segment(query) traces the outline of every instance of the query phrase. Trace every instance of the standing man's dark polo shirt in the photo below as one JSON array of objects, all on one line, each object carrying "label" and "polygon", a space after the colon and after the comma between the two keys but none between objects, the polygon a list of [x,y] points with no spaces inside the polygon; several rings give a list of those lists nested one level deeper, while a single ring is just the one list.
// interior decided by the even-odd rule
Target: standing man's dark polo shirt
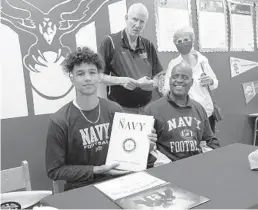
[{"label": "standing man's dark polo shirt", "polygon": [[[163,69],[158,58],[156,50],[153,44],[148,40],[140,36],[138,37],[136,49],[134,50],[130,47],[127,36],[125,30],[123,30],[115,34],[111,34],[105,38],[100,47],[99,52],[102,56],[105,63],[105,68],[104,73],[108,75],[122,77],[129,77],[134,79],[138,79],[146,76],[152,78]],[[115,85],[109,90],[108,97],[109,99],[118,102],[121,106],[128,107],[142,107],[149,103],[151,99],[152,95],[152,91],[145,91],[138,87],[133,90],[125,89],[123,86]]]}]

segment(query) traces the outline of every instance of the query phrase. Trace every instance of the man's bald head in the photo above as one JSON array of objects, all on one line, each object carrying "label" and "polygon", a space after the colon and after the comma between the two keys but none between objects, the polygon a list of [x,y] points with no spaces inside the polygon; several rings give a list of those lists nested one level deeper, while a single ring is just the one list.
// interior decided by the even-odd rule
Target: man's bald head
[{"label": "man's bald head", "polygon": [[180,63],[173,67],[172,72],[171,70],[170,85],[170,90],[172,94],[173,94],[175,98],[182,99],[186,98],[191,87],[193,83],[193,77],[192,79],[193,74],[191,66],[185,62],[180,62]]},{"label": "man's bald head", "polygon": [[192,67],[188,64],[185,62],[180,62],[180,63],[174,66],[171,72],[171,76],[173,73],[174,72],[181,71],[187,74],[188,74],[188,75],[191,79],[193,75]]}]

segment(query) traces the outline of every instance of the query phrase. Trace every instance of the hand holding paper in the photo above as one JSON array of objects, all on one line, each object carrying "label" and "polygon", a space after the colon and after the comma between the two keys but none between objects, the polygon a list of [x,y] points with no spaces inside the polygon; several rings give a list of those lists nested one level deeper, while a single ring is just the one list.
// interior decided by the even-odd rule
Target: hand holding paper
[{"label": "hand holding paper", "polygon": [[134,90],[137,86],[138,85],[137,80],[131,79],[133,78],[125,77],[121,77],[119,78],[120,84],[121,85],[125,88],[129,90]]},{"label": "hand holding paper", "polygon": [[106,173],[111,170],[119,166],[119,164],[117,163],[113,163],[115,164],[108,165],[94,166],[93,169],[93,173],[96,174],[102,174]]},{"label": "hand holding paper", "polygon": [[137,80],[138,86],[139,87],[142,89],[147,91],[151,91],[155,88],[154,81],[146,76],[143,77]]},{"label": "hand holding paper", "polygon": [[131,171],[126,170],[114,169],[109,170],[111,171],[106,172],[106,174],[115,175],[122,175],[127,174],[133,172]]}]

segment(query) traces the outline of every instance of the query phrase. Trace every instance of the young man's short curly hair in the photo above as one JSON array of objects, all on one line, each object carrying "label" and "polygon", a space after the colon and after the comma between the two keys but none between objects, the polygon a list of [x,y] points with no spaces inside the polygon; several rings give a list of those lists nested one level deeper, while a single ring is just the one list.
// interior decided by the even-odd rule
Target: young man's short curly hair
[{"label": "young man's short curly hair", "polygon": [[99,73],[102,69],[103,70],[104,63],[100,56],[96,53],[87,47],[80,48],[79,46],[76,51],[69,54],[67,56],[65,59],[62,64],[63,68],[66,73],[70,73],[72,72],[75,65],[79,65],[83,63],[92,64],[96,66]]}]

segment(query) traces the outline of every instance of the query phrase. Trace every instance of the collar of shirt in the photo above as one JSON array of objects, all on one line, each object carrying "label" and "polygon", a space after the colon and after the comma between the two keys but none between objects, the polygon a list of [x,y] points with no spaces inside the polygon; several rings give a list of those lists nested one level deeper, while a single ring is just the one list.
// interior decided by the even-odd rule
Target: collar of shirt
[{"label": "collar of shirt", "polygon": [[174,97],[171,96],[170,91],[165,95],[167,96],[165,96],[168,102],[169,102],[174,106],[180,108],[188,108],[186,107],[192,108],[192,101],[189,96],[188,94],[187,96],[187,100],[185,106],[182,106],[176,103]]},{"label": "collar of shirt", "polygon": [[[128,39],[127,35],[125,31],[125,29],[121,31],[121,34],[122,46],[125,48],[133,50],[130,45]],[[135,49],[134,51],[140,50],[144,50],[144,45],[142,40],[140,36],[138,36],[137,40],[137,44]]]},{"label": "collar of shirt", "polygon": [[[193,56],[194,55],[197,59],[197,63],[193,69],[197,66],[202,62],[205,61],[204,55],[203,57],[202,54],[195,50],[191,50],[193,51],[191,52]],[[176,58],[176,62],[178,62],[178,63],[182,61],[184,61],[185,63],[185,61],[182,56],[181,54]]]}]

